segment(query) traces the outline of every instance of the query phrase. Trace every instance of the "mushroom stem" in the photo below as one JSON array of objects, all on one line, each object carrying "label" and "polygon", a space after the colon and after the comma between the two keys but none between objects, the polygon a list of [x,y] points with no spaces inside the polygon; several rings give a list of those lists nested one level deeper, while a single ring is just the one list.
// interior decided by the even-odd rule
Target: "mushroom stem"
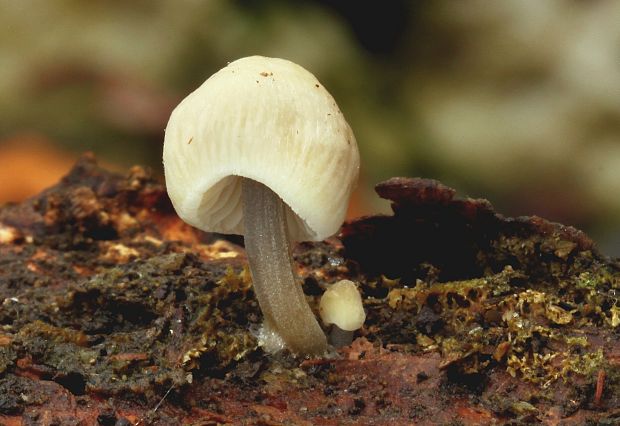
[{"label": "mushroom stem", "polygon": [[286,220],[286,209],[290,208],[276,194],[263,184],[247,178],[242,178],[242,197],[245,237],[245,246],[253,281],[254,291],[264,316],[266,326],[280,335],[290,350],[299,355],[322,355],[327,349],[326,338],[307,302],[301,286],[296,283],[289,242]]},{"label": "mushroom stem", "polygon": [[330,336],[330,342],[335,348],[339,348],[345,346],[351,345],[353,339],[354,331],[350,331],[344,330],[334,324],[331,331]]}]

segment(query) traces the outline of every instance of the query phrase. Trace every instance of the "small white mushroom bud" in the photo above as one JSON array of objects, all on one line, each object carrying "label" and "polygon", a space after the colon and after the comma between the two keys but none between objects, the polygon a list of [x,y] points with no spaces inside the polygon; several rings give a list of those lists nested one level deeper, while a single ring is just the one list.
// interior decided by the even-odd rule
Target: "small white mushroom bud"
[{"label": "small white mushroom bud", "polygon": [[333,324],[330,340],[331,344],[336,347],[347,346],[352,342],[353,332],[362,327],[366,317],[363,307],[361,296],[355,283],[349,280],[341,280],[328,288],[323,295],[321,299],[319,309],[321,318],[324,324],[329,325]]}]

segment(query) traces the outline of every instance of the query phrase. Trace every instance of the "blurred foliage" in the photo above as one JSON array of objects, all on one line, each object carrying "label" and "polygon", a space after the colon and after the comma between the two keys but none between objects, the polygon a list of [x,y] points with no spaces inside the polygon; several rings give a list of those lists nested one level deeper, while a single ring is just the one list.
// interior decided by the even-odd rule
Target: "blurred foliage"
[{"label": "blurred foliage", "polygon": [[[305,0],[296,2],[247,0],[119,1],[80,2],[73,0],[0,0],[0,139],[9,140],[23,133],[43,134],[65,149],[77,152],[92,150],[108,161],[125,165],[145,162],[160,171],[162,135],[168,116],[177,102],[228,61],[252,54],[283,57],[297,62],[313,72],[333,94],[356,134],[362,155],[362,200],[373,200],[371,185],[392,175],[436,177],[472,196],[487,197],[508,214],[537,214],[590,230],[613,252],[620,253],[619,237],[620,191],[620,59],[620,3],[613,0],[589,2],[573,0],[506,0],[501,2],[395,1],[381,3],[326,0]],[[372,202],[360,212],[387,208]]]}]

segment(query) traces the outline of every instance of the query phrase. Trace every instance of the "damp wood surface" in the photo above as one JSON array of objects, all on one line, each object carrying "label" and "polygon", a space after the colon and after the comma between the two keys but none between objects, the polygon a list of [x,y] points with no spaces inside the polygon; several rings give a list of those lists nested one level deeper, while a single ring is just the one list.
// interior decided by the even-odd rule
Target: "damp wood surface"
[{"label": "damp wood surface", "polygon": [[554,424],[617,424],[620,420],[620,343],[620,269],[617,262],[600,254],[590,239],[580,231],[535,217],[507,218],[495,213],[488,201],[458,198],[453,190],[433,180],[396,178],[377,185],[377,194],[393,202],[394,215],[361,218],[345,224],[338,236],[324,242],[298,244],[293,251],[300,280],[314,313],[326,285],[344,278],[359,282],[367,315],[365,326],[355,334],[354,343],[323,359],[298,359],[286,352],[265,354],[254,337],[261,321],[242,247],[226,239],[192,229],[177,218],[163,187],[141,167],[134,167],[123,177],[99,168],[92,155],[85,155],[57,185],[22,203],[0,207],[0,425],[215,425]]}]

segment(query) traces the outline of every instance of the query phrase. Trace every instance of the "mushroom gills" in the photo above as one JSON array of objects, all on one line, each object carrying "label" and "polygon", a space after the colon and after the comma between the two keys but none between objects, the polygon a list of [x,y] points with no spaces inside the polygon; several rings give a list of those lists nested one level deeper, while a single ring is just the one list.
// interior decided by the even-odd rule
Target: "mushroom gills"
[{"label": "mushroom gills", "polygon": [[327,349],[327,340],[307,302],[301,286],[295,280],[286,219],[288,207],[277,194],[264,185],[251,179],[242,177],[242,198],[245,235],[245,246],[253,281],[253,288],[264,316],[265,326],[280,335],[287,346],[294,354],[323,355]]}]

